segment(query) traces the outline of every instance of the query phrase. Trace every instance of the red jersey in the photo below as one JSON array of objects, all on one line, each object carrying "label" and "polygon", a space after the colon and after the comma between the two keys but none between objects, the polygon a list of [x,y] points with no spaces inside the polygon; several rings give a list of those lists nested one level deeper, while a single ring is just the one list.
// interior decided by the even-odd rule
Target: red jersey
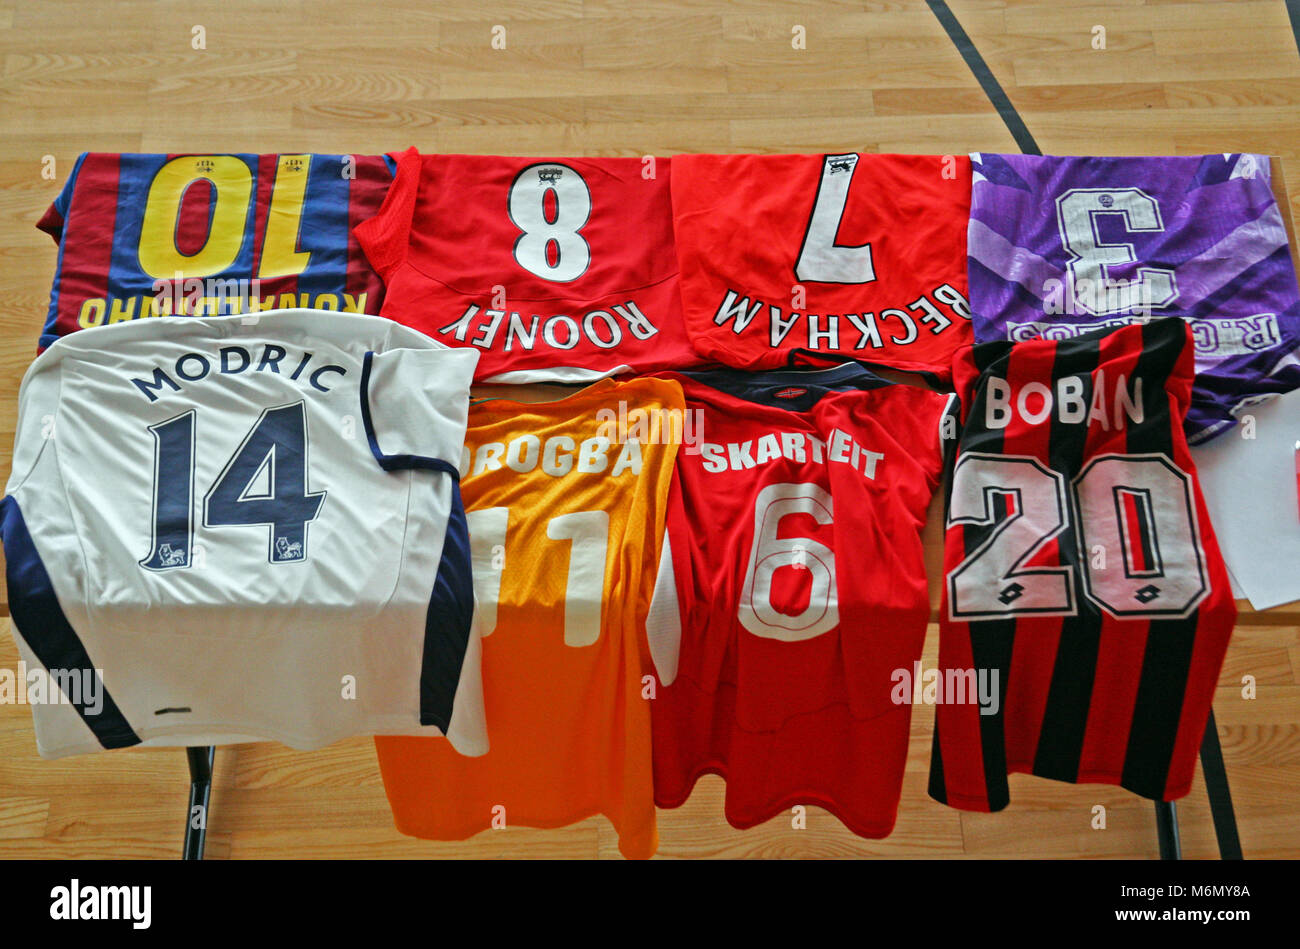
[{"label": "red jersey", "polygon": [[986,811],[1003,809],[1009,801],[1007,773],[1024,772],[1070,782],[1117,784],[1148,798],[1171,800],[1187,794],[1236,610],[1183,429],[1195,369],[1190,327],[1178,319],[1158,320],[1066,339],[983,343],[958,353],[953,373],[965,417],[948,500],[939,671],[945,694],[938,703],[929,793],[954,807]]},{"label": "red jersey", "polygon": [[357,227],[356,236],[388,288],[382,314],[418,329],[448,345],[480,348],[478,382],[582,381],[620,372],[679,368],[702,364],[686,338],[673,245],[669,159],[603,158],[545,159],[463,155],[419,155],[413,149],[400,156],[393,186],[377,216]]},{"label": "red jersey", "polygon": [[693,344],[702,355],[736,367],[754,369],[784,366],[800,350],[886,364],[897,368],[947,372],[953,351],[972,338],[967,300],[966,240],[972,174],[967,156],[874,155],[851,153],[819,155],[684,155],[673,158],[672,197],[686,324]]},{"label": "red jersey", "polygon": [[949,396],[883,380],[852,364],[818,372],[789,371],[755,375],[727,370],[680,376],[693,429],[678,456],[669,502],[664,558],[647,627],[648,647],[661,681],[652,708],[656,804],[664,808],[682,805],[700,775],[712,772],[727,778],[726,817],[736,827],[751,827],[798,803],[824,806],[860,836],[883,837],[893,828],[907,751],[911,705],[894,701],[896,670],[910,671],[920,656],[929,611],[920,532],[941,471],[939,419]]}]

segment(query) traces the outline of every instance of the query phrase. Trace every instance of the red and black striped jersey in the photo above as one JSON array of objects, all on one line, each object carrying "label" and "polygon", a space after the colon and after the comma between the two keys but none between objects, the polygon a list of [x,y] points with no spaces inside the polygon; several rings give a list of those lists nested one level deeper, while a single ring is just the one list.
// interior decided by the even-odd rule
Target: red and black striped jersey
[{"label": "red and black striped jersey", "polygon": [[1218,674],[1237,612],[1183,431],[1194,372],[1191,332],[1182,320],[1162,319],[1070,339],[978,344],[957,352],[953,371],[963,416],[946,504],[945,565],[930,796],[955,807],[995,812],[1009,804],[1008,774],[1024,772],[1068,782],[1117,784],[1148,798],[1172,800],[1188,793]]}]

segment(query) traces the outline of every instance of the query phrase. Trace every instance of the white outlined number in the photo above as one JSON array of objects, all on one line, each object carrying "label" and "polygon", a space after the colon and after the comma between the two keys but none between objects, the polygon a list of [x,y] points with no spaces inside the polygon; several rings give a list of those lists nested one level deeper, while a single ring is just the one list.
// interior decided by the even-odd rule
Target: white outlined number
[{"label": "white outlined number", "polygon": [[[739,619],[745,629],[756,636],[788,642],[796,642],[814,638],[837,627],[839,621],[834,551],[812,538],[778,537],[781,519],[793,514],[807,514],[820,524],[827,525],[834,521],[831,494],[816,484],[779,483],[765,486],[755,500],[754,535],[739,607]],[[798,616],[781,613],[771,602],[772,577],[780,567],[796,567],[806,572],[811,585],[807,606]]]},{"label": "white outlined number", "polygon": [[580,232],[590,218],[592,207],[591,193],[584,179],[571,167],[557,163],[532,164],[522,170],[511,185],[508,197],[508,211],[511,221],[522,233],[513,246],[514,259],[523,269],[545,280],[562,283],[576,280],[586,272],[591,262],[591,248]]},{"label": "white outlined number", "polygon": [[870,243],[854,246],[837,244],[837,239],[851,184],[859,158],[856,153],[825,155],[818,190],[795,269],[797,281],[848,284],[870,283],[876,279]]},{"label": "white outlined number", "polygon": [[1103,241],[1098,230],[1099,216],[1120,215],[1129,233],[1148,233],[1164,231],[1159,204],[1139,188],[1069,189],[1056,198],[1058,227],[1063,245],[1070,257],[1068,266],[1074,287],[1090,286],[1095,293],[1076,293],[1075,304],[1098,316],[1169,306],[1178,296],[1174,271],[1168,269],[1144,266],[1137,269],[1138,279],[1133,281],[1113,280],[1108,272],[1108,266],[1136,263],[1138,259],[1134,245],[1129,242],[1116,243]]},{"label": "white outlined number", "polygon": [[[1210,592],[1190,477],[1161,453],[1102,455],[1090,460],[1066,488],[1064,477],[1035,458],[970,452],[960,456],[954,471],[947,526],[972,525],[992,528],[983,541],[946,575],[951,620],[1002,618],[1023,614],[1076,615],[1073,565],[1026,568],[1022,566],[1073,523],[1084,596],[1099,608],[1118,618],[1186,618]],[[1097,547],[1122,554],[1103,558],[1099,568],[1087,553]],[[999,517],[994,511],[994,500],[1000,496],[1007,510]]]}]

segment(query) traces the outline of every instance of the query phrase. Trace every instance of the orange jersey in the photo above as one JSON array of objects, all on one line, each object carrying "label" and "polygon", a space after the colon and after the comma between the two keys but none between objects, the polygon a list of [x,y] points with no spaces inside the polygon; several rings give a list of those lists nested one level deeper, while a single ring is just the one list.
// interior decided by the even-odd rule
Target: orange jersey
[{"label": "orange jersey", "polygon": [[644,625],[656,576],[670,479],[684,414],[683,395],[676,381],[643,378],[621,383],[606,379],[557,402],[529,404],[497,398],[472,406],[461,469],[473,556],[477,630],[483,637],[483,682],[490,751],[474,759],[459,755],[443,740],[376,737],[381,772],[399,831],[417,837],[458,841],[493,826],[557,827],[603,813],[618,829],[621,853],[634,859],[652,856],[658,845],[653,802],[649,706],[642,696]]}]

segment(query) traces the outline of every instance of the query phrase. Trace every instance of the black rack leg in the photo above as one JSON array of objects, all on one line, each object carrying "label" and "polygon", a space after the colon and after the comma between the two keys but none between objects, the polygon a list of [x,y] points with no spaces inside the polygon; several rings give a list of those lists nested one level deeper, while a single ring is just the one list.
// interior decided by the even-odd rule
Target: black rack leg
[{"label": "black rack leg", "polygon": [[1239,860],[1243,857],[1234,810],[1214,714],[1211,709],[1201,747],[1200,754],[1220,856],[1223,860]]},{"label": "black rack leg", "polygon": [[[191,779],[189,802],[187,810],[182,858],[186,860],[202,860],[204,851],[206,836],[207,817],[215,750],[213,746],[201,747],[190,747],[186,749]],[[196,818],[196,808],[200,809]]]},{"label": "black rack leg", "polygon": [[1162,860],[1178,860],[1182,859],[1178,827],[1176,805],[1172,802],[1156,801],[1155,807],[1160,856]]}]

